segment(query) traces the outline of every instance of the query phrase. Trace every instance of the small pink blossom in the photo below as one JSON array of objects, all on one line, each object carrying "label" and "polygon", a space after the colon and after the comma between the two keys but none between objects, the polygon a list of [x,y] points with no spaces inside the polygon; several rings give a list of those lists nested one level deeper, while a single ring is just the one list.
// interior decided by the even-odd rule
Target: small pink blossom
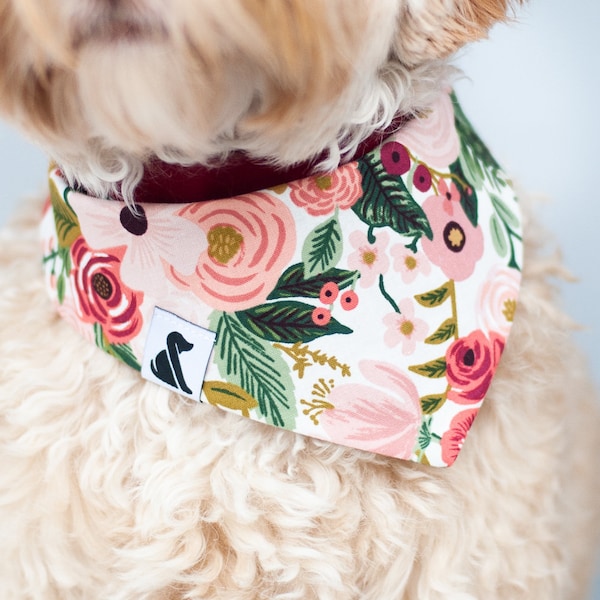
[{"label": "small pink blossom", "polygon": [[441,443],[442,455],[442,459],[445,464],[449,466],[453,464],[461,450],[467,434],[471,427],[478,413],[478,408],[463,410],[452,418],[449,429],[442,435]]},{"label": "small pink blossom", "polygon": [[433,196],[425,200],[422,207],[428,218],[433,234],[433,239],[422,238],[422,247],[430,261],[439,266],[448,278],[458,281],[466,280],[473,272],[476,264],[483,255],[484,244],[482,231],[480,226],[474,227],[470,222],[460,204],[456,203],[450,216],[445,209],[444,203],[448,202],[445,197]]},{"label": "small pink blossom", "polygon": [[448,215],[452,216],[454,212],[454,203],[460,202],[460,193],[455,183],[451,180],[447,183],[445,179],[440,179],[438,183],[438,195],[446,200],[443,203],[444,210]]},{"label": "small pink blossom", "polygon": [[362,196],[362,177],[355,161],[342,166],[329,173],[309,177],[290,183],[290,198],[297,206],[302,207],[311,215],[316,216],[326,215],[332,213],[336,207],[340,209],[348,209]]},{"label": "small pink blossom", "polygon": [[421,409],[418,391],[410,379],[392,364],[364,360],[360,362],[359,367],[365,378],[376,387],[364,384],[346,384],[335,387],[328,396],[328,400],[334,407],[323,412],[320,418],[321,423],[331,440],[357,448],[389,456],[406,459],[411,457],[421,423]]},{"label": "small pink blossom", "polygon": [[408,298],[399,302],[400,313],[394,312],[388,314],[382,319],[387,328],[384,337],[384,341],[387,346],[392,348],[401,343],[403,355],[409,355],[413,354],[417,343],[423,341],[427,335],[429,328],[428,324],[424,320],[414,317],[414,306],[411,300]]},{"label": "small pink blossom", "polygon": [[376,239],[374,243],[369,242],[366,235],[360,231],[354,231],[349,235],[349,240],[355,251],[348,258],[348,264],[351,269],[357,270],[361,273],[360,282],[361,287],[368,287],[372,285],[380,275],[385,274],[389,268],[390,261],[386,253],[387,246],[389,241],[389,234],[385,231],[378,231],[376,235]]},{"label": "small pink blossom", "polygon": [[427,276],[431,270],[431,265],[423,251],[414,252],[401,244],[397,244],[390,249],[390,253],[394,260],[393,265],[394,270],[400,272],[403,282],[408,284],[414,281],[419,274]]}]

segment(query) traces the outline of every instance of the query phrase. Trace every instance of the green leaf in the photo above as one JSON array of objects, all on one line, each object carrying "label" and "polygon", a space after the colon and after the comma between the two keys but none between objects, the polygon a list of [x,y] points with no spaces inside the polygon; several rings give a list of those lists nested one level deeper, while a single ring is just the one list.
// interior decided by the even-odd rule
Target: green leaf
[{"label": "green leaf", "polygon": [[351,208],[361,220],[371,227],[383,227],[388,226],[401,235],[419,238],[424,234],[429,240],[434,237],[426,214],[407,189],[401,178],[390,175],[385,170],[380,160],[378,153],[374,152],[367,155],[359,161],[358,166],[362,176],[363,195]]},{"label": "green leaf", "polygon": [[422,424],[418,436],[418,445],[421,450],[424,450],[430,445],[432,437],[431,430],[432,417],[428,416],[423,418]]},{"label": "green leaf", "polygon": [[445,357],[441,357],[441,358],[425,363],[419,365],[409,366],[409,370],[415,373],[428,378],[434,379],[443,378],[446,374],[447,365]]},{"label": "green leaf", "polygon": [[414,296],[418,303],[425,307],[433,308],[442,305],[451,295],[451,289],[450,282],[447,283],[429,292]]},{"label": "green leaf", "polygon": [[326,335],[352,333],[352,330],[332,318],[328,324],[324,326],[316,325],[311,318],[315,307],[310,305],[295,301],[281,301],[268,304],[260,305],[244,311],[240,311],[236,313],[240,323],[259,338],[275,342],[292,344],[298,342],[305,343]]},{"label": "green leaf", "polygon": [[60,305],[64,302],[66,282],[65,284],[65,275],[61,272],[56,281],[56,286],[57,298]]},{"label": "green leaf", "polygon": [[478,223],[478,197],[474,186],[469,184],[469,177],[465,174],[460,158],[449,167],[451,173],[457,176],[462,183],[457,185],[460,195],[460,204],[469,220],[474,227],[476,227]]},{"label": "green leaf", "polygon": [[107,348],[108,353],[114,356],[129,366],[133,368],[138,371],[141,371],[141,366],[138,361],[129,344],[108,344],[106,350]]},{"label": "green leaf", "polygon": [[141,371],[141,366],[138,361],[129,344],[112,344],[108,342],[100,323],[96,322],[93,327],[94,327],[95,342],[98,347],[138,371]]},{"label": "green leaf", "polygon": [[506,181],[499,165],[487,147],[476,132],[462,110],[454,93],[451,97],[454,105],[455,123],[460,142],[460,152],[459,159],[461,168],[469,183],[476,189],[482,189],[486,179],[496,190],[506,186]]},{"label": "green leaf", "polygon": [[457,329],[456,322],[453,318],[449,318],[443,322],[441,326],[437,329],[435,333],[431,335],[424,340],[426,344],[440,344],[445,342],[452,338],[456,333]]},{"label": "green leaf", "polygon": [[301,262],[288,268],[281,276],[275,288],[270,294],[267,299],[272,300],[276,299],[298,297],[311,298],[318,298],[320,294],[321,289],[325,283],[331,282],[335,282],[341,290],[352,285],[359,275],[357,271],[350,271],[334,268],[309,278],[305,278],[304,273],[304,266]]},{"label": "green leaf", "polygon": [[271,344],[254,336],[240,322],[235,314],[221,313],[216,312],[211,316],[210,329],[217,332],[217,341],[214,354],[214,359],[223,378],[240,388],[258,402],[258,410],[268,423],[293,430],[297,413],[294,389],[289,367],[280,354]]},{"label": "green leaf", "polygon": [[490,226],[492,241],[496,251],[500,257],[505,257],[509,250],[509,242],[507,238],[506,230],[497,214],[493,213],[490,218]]},{"label": "green leaf", "polygon": [[506,204],[502,198],[494,194],[490,195],[493,207],[502,221],[512,229],[520,229],[520,223],[518,218],[513,212]]},{"label": "green leaf", "polygon": [[303,246],[302,255],[304,267],[304,275],[307,280],[312,276],[320,274],[336,266],[340,259],[343,251],[342,234],[338,220],[336,216],[319,225],[312,231],[308,235]]},{"label": "green leaf", "polygon": [[55,226],[57,234],[57,241],[60,248],[69,248],[81,234],[79,222],[76,215],[60,194],[54,181],[50,178],[50,196],[55,222]]},{"label": "green leaf", "polygon": [[446,400],[446,394],[435,394],[431,395],[424,396],[420,398],[421,408],[423,413],[429,415],[434,413],[438,411],[442,407]]}]

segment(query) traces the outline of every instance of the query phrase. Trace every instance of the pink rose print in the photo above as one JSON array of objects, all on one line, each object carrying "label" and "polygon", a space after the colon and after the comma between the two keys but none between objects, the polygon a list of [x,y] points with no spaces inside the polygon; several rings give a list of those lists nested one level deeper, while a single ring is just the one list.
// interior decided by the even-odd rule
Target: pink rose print
[{"label": "pink rose print", "polygon": [[372,245],[368,240],[367,235],[360,231],[355,231],[350,234],[349,239],[350,243],[357,250],[348,256],[348,264],[350,269],[359,271],[361,275],[359,282],[362,287],[368,287],[372,285],[380,275],[385,274],[388,270],[390,261],[385,252],[389,241],[389,234],[382,230],[377,232],[376,236],[376,240]]},{"label": "pink rose print", "polygon": [[394,260],[393,265],[394,270],[399,272],[404,283],[412,283],[416,278],[418,274],[428,276],[431,270],[431,266],[425,254],[421,251],[415,252],[401,244],[397,244],[390,249],[390,253]]},{"label": "pink rose print", "polygon": [[[207,246],[206,238],[196,224],[176,214],[172,205],[149,204],[137,207],[138,214],[134,215],[123,203],[98,200],[76,193],[70,193],[69,201],[77,213],[83,236],[91,247],[98,250],[107,250],[121,247],[125,247],[120,270],[122,281],[134,289],[143,289],[147,292],[157,295],[163,293],[165,282],[165,268],[169,265],[187,276],[194,272],[198,256]],[[102,202],[102,210],[98,210],[96,202]],[[184,248],[181,244],[182,239],[187,240]]]},{"label": "pink rose print", "polygon": [[391,138],[406,146],[415,155],[426,164],[435,168],[444,169],[457,160],[459,153],[459,141],[455,126],[454,111],[450,96],[446,93],[442,93],[429,112],[422,117],[413,119]]},{"label": "pink rose print", "polygon": [[327,399],[335,408],[325,410],[320,418],[323,427],[332,440],[354,447],[373,452],[404,459],[411,457],[421,423],[421,410],[419,396],[416,388],[409,378],[391,364],[364,360],[359,364],[360,370],[367,379],[377,387],[361,384],[346,384],[333,388]]},{"label": "pink rose print", "polygon": [[336,207],[340,209],[349,209],[362,195],[362,178],[356,162],[353,162],[342,166],[330,173],[305,178],[289,184],[291,200],[298,206],[303,208],[312,216],[326,215],[332,213]]},{"label": "pink rose print", "polygon": [[446,376],[450,388],[447,393],[447,398],[459,404],[474,404],[479,402],[485,397],[504,348],[505,341],[503,337],[492,331],[489,338],[480,330],[476,330],[464,338],[459,339],[452,343],[446,354],[447,371]]},{"label": "pink rose print", "polygon": [[447,277],[456,281],[461,281],[466,279],[474,272],[476,262],[482,257],[484,245],[481,226],[473,227],[460,205],[455,203],[450,214],[446,211],[448,202],[445,197],[433,196],[425,200],[422,207],[428,217],[433,233],[433,239],[421,238],[422,246],[430,261],[439,266]]},{"label": "pink rose print", "polygon": [[446,465],[450,466],[454,463],[461,450],[467,434],[471,427],[478,413],[478,408],[463,410],[452,418],[449,430],[444,433],[441,440],[442,459]]},{"label": "pink rose print", "polygon": [[264,302],[293,256],[296,243],[295,223],[289,210],[280,200],[264,191],[227,199],[190,204],[179,213],[198,225],[208,241],[208,248],[197,257],[195,271],[189,276],[170,267],[169,278],[179,287],[190,290],[210,306],[217,310],[234,311],[250,308]]},{"label": "pink rose print", "polygon": [[126,343],[138,334],[142,327],[143,319],[139,309],[143,299],[143,293],[130,290],[120,279],[121,258],[108,253],[92,251],[87,245],[84,239],[80,237],[74,243],[71,248],[72,269],[71,278],[75,292],[74,297],[77,313],[84,322],[100,324],[109,343],[118,344]]},{"label": "pink rose print", "polygon": [[479,311],[481,324],[486,331],[496,331],[507,337],[513,321],[516,308],[521,276],[517,270],[504,267],[496,267],[489,274],[487,279],[482,285],[479,295]]},{"label": "pink rose print", "polygon": [[403,355],[410,355],[414,352],[417,342],[423,341],[427,335],[429,328],[426,322],[414,316],[414,306],[412,300],[408,298],[399,302],[398,306],[401,313],[391,312],[384,317],[383,322],[387,329],[384,335],[384,341],[387,346],[392,348],[401,343]]}]

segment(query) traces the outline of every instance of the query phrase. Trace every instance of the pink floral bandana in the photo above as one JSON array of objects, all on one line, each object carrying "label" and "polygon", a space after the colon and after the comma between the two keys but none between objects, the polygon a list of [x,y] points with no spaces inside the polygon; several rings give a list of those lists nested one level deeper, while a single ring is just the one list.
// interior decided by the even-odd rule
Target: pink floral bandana
[{"label": "pink floral bandana", "polygon": [[154,381],[180,393],[258,421],[355,448],[438,466],[452,465],[479,410],[500,359],[516,308],[522,257],[520,210],[505,175],[466,119],[453,95],[444,95],[425,117],[414,119],[366,155],[329,173],[226,199],[185,204],[140,204],[136,215],[120,202],[93,198],[69,188],[58,168],[50,171],[51,196],[42,223],[46,282],[59,313],[89,340]]}]

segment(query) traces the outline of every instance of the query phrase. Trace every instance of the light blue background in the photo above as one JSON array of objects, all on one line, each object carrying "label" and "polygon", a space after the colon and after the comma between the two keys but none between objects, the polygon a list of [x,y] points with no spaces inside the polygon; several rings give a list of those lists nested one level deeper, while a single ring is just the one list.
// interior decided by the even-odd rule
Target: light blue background
[{"label": "light blue background", "polygon": [[[461,53],[457,61],[468,77],[456,86],[466,112],[498,159],[519,185],[528,191],[545,196],[549,202],[540,206],[540,217],[547,223],[563,253],[566,265],[579,280],[576,284],[563,285],[566,311],[584,327],[577,335],[596,379],[600,383],[600,353],[595,346],[600,337],[600,319],[598,315],[600,295],[600,166],[600,4],[583,0],[535,0],[518,12],[518,22],[495,27],[490,40],[473,45]],[[28,144],[12,130],[0,123],[0,224],[4,222],[18,202],[29,195],[44,193],[47,160],[42,153]],[[600,600],[600,581],[593,598]]]}]

